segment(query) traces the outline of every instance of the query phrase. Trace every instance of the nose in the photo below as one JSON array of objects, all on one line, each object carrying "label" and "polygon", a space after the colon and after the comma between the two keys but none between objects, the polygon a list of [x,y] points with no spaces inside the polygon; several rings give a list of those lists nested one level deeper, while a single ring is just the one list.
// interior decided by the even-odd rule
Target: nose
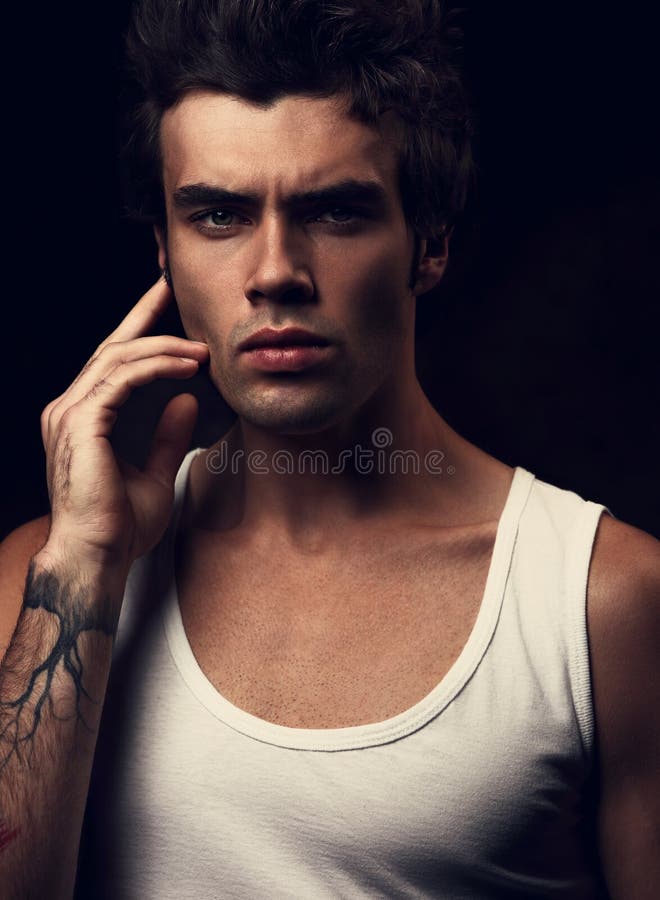
[{"label": "nose", "polygon": [[265,300],[272,300],[282,302],[306,302],[314,296],[315,290],[305,253],[303,236],[296,236],[291,228],[277,217],[273,217],[271,221],[263,222],[254,239],[254,258],[250,275],[245,286],[245,295],[252,304]]}]

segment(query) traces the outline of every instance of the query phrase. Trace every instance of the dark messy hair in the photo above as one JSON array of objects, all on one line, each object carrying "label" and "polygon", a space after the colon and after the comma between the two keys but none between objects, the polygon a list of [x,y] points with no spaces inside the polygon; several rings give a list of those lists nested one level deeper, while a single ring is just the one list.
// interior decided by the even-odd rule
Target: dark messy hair
[{"label": "dark messy hair", "polygon": [[469,106],[456,61],[458,31],[441,0],[137,0],[127,35],[127,71],[133,94],[123,155],[127,207],[134,216],[150,222],[165,223],[159,136],[161,116],[191,90],[206,89],[232,94],[265,108],[287,94],[303,94],[317,97],[346,96],[349,115],[374,126],[385,111],[394,111],[400,118],[401,132],[399,179],[404,215],[419,236],[430,238],[441,236],[463,210],[473,171]]}]

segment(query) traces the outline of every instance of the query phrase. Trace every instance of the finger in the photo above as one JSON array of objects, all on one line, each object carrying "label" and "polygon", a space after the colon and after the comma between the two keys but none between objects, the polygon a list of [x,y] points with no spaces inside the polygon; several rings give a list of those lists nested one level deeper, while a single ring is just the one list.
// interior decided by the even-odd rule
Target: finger
[{"label": "finger", "polygon": [[42,441],[46,447],[53,430],[57,429],[62,416],[67,409],[87,396],[99,382],[106,380],[117,367],[123,363],[166,354],[176,357],[192,358],[203,364],[208,358],[208,348],[206,344],[172,336],[161,335],[117,344],[110,344],[88,363],[79,375],[65,392],[49,404],[42,413],[41,420]]},{"label": "finger", "polygon": [[92,357],[68,389],[58,400],[68,406],[82,399],[100,381],[106,378],[121,364],[151,357],[166,355],[196,359],[201,363],[208,359],[208,346],[203,343],[167,335],[159,335],[150,337],[143,337],[131,341],[107,344],[96,356]]},{"label": "finger", "polygon": [[102,349],[109,343],[130,340],[146,334],[156,323],[173,299],[172,290],[162,277],[146,292],[129,312],[118,326],[101,344],[98,349]]},{"label": "finger", "polygon": [[198,413],[198,401],[190,394],[182,394],[175,397],[167,404],[156,429],[145,468],[145,473],[163,485],[169,488],[173,485],[175,477],[189,447]]},{"label": "finger", "polygon": [[50,430],[50,426],[51,414],[61,400],[63,395],[60,395],[49,403],[47,405],[42,411],[40,419],[40,423],[42,442],[45,449],[47,447]]},{"label": "finger", "polygon": [[[163,276],[146,292],[129,312],[116,329],[99,345],[95,353],[72,384],[78,382],[82,375],[93,365],[101,351],[105,349],[109,344],[129,340],[143,335],[151,329],[173,299],[173,293]],[[65,391],[46,406],[42,413],[40,422],[41,428],[42,442],[46,447],[51,430],[51,415],[67,397],[68,391]],[[66,402],[70,402],[70,397]]]},{"label": "finger", "polygon": [[186,379],[195,374],[199,365],[197,360],[166,356],[156,356],[123,364],[119,366],[105,378],[98,381],[84,397],[74,404],[61,404],[57,413],[52,413],[48,438],[49,443],[57,441],[63,432],[84,440],[93,437],[109,437],[118,410],[127,400],[135,388],[161,378]]}]

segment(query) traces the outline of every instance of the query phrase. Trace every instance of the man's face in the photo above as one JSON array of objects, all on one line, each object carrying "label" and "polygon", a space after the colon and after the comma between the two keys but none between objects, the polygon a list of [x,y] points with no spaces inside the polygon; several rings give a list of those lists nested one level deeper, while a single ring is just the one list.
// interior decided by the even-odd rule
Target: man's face
[{"label": "man's face", "polygon": [[[161,265],[167,257],[182,319],[188,336],[209,343],[211,380],[232,408],[245,420],[278,433],[311,433],[341,422],[409,372],[414,336],[414,294],[409,285],[414,239],[404,219],[398,187],[398,153],[392,122],[377,129],[348,118],[338,100],[288,96],[265,110],[228,95],[200,92],[189,95],[163,116],[161,135],[168,230],[166,245],[160,234]],[[254,353],[239,350],[239,345],[261,328],[284,329],[293,325],[326,338],[330,345],[306,366],[266,372]]]}]

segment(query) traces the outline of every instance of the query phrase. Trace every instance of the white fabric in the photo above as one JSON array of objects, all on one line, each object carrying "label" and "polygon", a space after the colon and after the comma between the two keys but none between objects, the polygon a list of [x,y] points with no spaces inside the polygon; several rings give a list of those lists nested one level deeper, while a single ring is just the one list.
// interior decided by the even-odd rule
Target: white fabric
[{"label": "white fabric", "polygon": [[586,785],[592,761],[593,721],[585,615],[586,582],[595,529],[604,507],[539,480],[518,466],[500,521],[482,605],[468,642],[446,676],[419,704],[384,722],[340,729],[295,729],[268,723],[235,707],[220,695],[199,669],[182,626],[173,574],[173,542],[192,452],[178,472],[173,522],[158,548],[134,565],[127,586],[85,828],[84,863],[104,880],[106,895],[97,885],[95,895],[125,900],[197,900],[224,898],[528,898],[589,898],[598,896],[584,830]]}]

